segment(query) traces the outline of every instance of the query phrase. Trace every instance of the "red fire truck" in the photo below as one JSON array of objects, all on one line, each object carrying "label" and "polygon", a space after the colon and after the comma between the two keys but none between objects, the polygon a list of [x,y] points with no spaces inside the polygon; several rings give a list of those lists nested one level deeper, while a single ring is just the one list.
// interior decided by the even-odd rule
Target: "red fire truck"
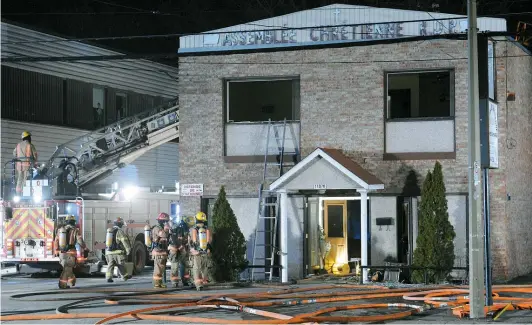
[{"label": "red fire truck", "polygon": [[176,210],[178,196],[177,192],[165,193],[147,191],[131,186],[120,189],[116,188],[108,194],[88,193],[83,192],[90,185],[110,175],[116,170],[125,166],[151,149],[178,137],[179,122],[177,100],[162,106],[119,121],[96,131],[90,132],[59,146],[50,158],[38,167],[30,169],[29,176],[21,193],[15,193],[15,163],[22,160],[15,159],[5,164],[2,179],[2,190],[0,202],[0,218],[2,226],[0,256],[2,263],[12,263],[37,269],[46,270],[60,269],[58,258],[54,256],[54,241],[57,230],[64,222],[66,216],[73,215],[90,251],[88,255],[80,259],[80,270],[89,273],[105,271],[105,241],[106,231],[117,217],[122,217],[126,222],[124,229],[129,236],[132,244],[131,261],[135,272],[140,272],[148,261],[148,253],[144,243],[144,226],[155,219],[159,212]]}]

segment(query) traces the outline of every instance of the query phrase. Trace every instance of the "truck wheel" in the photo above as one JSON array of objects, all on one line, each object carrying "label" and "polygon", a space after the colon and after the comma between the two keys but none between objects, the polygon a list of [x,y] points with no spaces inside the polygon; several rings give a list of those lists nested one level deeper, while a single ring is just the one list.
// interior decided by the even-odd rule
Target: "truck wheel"
[{"label": "truck wheel", "polygon": [[144,244],[139,241],[135,241],[132,251],[133,273],[136,275],[140,274],[144,269],[146,264],[146,261],[147,251],[144,245]]}]

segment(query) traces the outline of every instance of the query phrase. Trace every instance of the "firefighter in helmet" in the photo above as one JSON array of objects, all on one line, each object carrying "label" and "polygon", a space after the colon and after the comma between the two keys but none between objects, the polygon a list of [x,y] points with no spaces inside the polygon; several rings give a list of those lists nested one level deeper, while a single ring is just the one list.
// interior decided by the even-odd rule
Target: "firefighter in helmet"
[{"label": "firefighter in helmet", "polygon": [[119,272],[125,282],[132,277],[127,271],[125,267],[125,264],[127,260],[127,256],[130,254],[131,248],[130,240],[122,229],[125,221],[119,217],[114,222],[114,226],[107,229],[106,240],[106,250],[105,254],[108,266],[106,274],[107,283],[112,283],[115,266],[118,267]]},{"label": "firefighter in helmet", "polygon": [[152,245],[152,256],[154,263],[153,283],[155,288],[166,288],[166,266],[168,255],[168,241],[169,233],[168,229],[169,215],[163,212],[159,214],[158,219],[157,217],[158,225],[154,226],[151,233]]},{"label": "firefighter in helmet", "polygon": [[188,239],[189,227],[182,219],[178,224],[174,225],[170,223],[169,257],[168,258],[171,264],[171,281],[174,287],[184,286],[188,284],[189,276],[185,274],[186,270],[188,267]]},{"label": "firefighter in helmet", "polygon": [[21,135],[21,139],[22,141],[18,143],[13,151],[13,158],[20,160],[15,163],[16,173],[16,194],[21,195],[31,167],[37,167],[37,160],[38,156],[35,147],[31,142],[31,133],[27,131],[23,131]]},{"label": "firefighter in helmet", "polygon": [[76,280],[73,269],[76,265],[76,256],[79,256],[82,250],[87,252],[88,248],[86,246],[81,234],[78,228],[76,228],[76,218],[72,215],[66,216],[66,224],[58,229],[55,240],[55,247],[56,251],[54,255],[59,256],[61,266],[63,268],[58,284],[60,289],[67,289],[71,286],[75,286]]},{"label": "firefighter in helmet", "polygon": [[209,282],[215,282],[211,274],[210,269],[212,264],[211,257],[211,251],[212,249],[211,244],[212,240],[210,231],[207,227],[207,218],[206,214],[202,212],[198,212],[195,217],[195,226],[191,229],[189,242],[190,248],[190,254],[192,255],[193,265],[193,275],[196,288],[199,292],[203,287],[203,285]]}]

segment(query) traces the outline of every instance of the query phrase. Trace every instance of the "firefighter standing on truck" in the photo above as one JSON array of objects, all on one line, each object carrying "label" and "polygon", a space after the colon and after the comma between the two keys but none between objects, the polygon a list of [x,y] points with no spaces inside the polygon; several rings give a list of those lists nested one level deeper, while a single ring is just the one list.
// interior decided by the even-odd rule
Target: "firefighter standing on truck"
[{"label": "firefighter standing on truck", "polygon": [[131,246],[129,239],[122,229],[124,222],[122,218],[118,217],[114,222],[114,226],[107,229],[106,240],[106,250],[105,254],[108,266],[106,274],[107,283],[112,283],[115,266],[118,267],[119,272],[125,282],[132,277],[127,271],[125,264],[127,260],[127,256],[130,254]]},{"label": "firefighter standing on truck", "polygon": [[88,250],[78,228],[75,227],[76,221],[74,215],[66,216],[66,225],[59,228],[57,232],[55,240],[56,256],[59,255],[60,263],[63,269],[58,284],[60,289],[67,289],[71,286],[75,286],[76,280],[73,269],[76,265],[76,256],[81,254],[81,250]]},{"label": "firefighter standing on truck", "polygon": [[174,287],[184,286],[188,284],[188,277],[185,273],[185,271],[188,267],[188,240],[189,226],[182,220],[176,225],[170,224],[169,258],[171,265],[171,281]]},{"label": "firefighter standing on truck", "polygon": [[206,214],[202,212],[198,212],[195,217],[195,227],[192,228],[190,232],[190,254],[192,255],[193,265],[193,275],[196,288],[198,291],[202,290],[204,284],[211,282],[215,282],[209,270],[211,267],[211,244],[212,240],[209,229],[207,227],[207,218]]},{"label": "firefighter standing on truck", "polygon": [[15,164],[16,172],[16,194],[21,195],[23,191],[23,187],[28,177],[30,166],[37,166],[37,160],[38,156],[35,147],[31,142],[31,133],[27,131],[23,131],[21,137],[22,141],[18,143],[13,152],[13,157],[20,160]]},{"label": "firefighter standing on truck", "polygon": [[157,217],[158,225],[154,226],[151,231],[152,253],[152,258],[154,262],[153,284],[155,288],[166,288],[166,266],[168,255],[168,237],[167,224],[169,220],[169,215],[163,212]]}]

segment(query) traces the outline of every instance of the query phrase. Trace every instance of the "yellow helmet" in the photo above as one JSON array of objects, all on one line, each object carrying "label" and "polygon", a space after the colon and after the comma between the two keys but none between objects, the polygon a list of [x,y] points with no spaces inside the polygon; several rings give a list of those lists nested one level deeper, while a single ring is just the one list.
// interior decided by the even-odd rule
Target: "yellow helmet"
[{"label": "yellow helmet", "polygon": [[200,211],[200,212],[197,213],[195,217],[197,223],[198,222],[205,222],[207,221],[207,217],[206,214]]},{"label": "yellow helmet", "polygon": [[75,220],[75,216],[73,215],[68,215],[65,219],[66,221]]},{"label": "yellow helmet", "polygon": [[29,131],[23,131],[21,135],[21,139],[25,139],[24,138],[32,135],[31,134]]},{"label": "yellow helmet", "polygon": [[183,216],[182,219],[189,227],[193,227],[195,224],[195,217],[189,216]]}]

